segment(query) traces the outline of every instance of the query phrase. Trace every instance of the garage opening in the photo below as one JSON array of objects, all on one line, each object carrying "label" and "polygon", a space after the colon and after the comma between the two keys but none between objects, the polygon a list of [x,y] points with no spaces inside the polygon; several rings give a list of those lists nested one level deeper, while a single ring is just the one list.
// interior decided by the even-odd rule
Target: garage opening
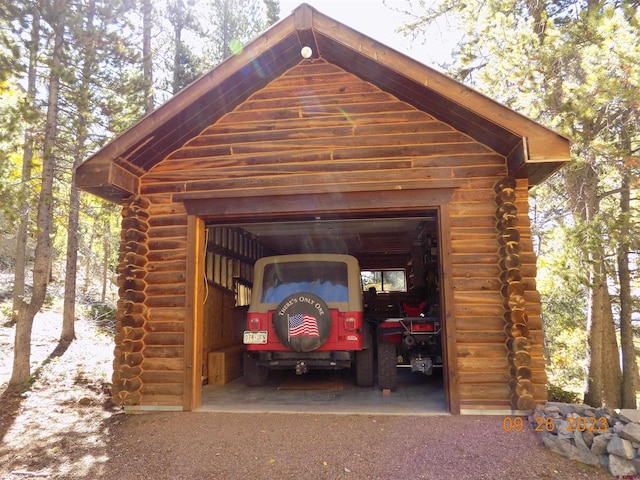
[{"label": "garage opening", "polygon": [[[282,221],[223,223],[219,220],[207,222],[205,233],[203,329],[202,347],[203,369],[202,410],[249,411],[288,411],[345,412],[349,410],[377,412],[446,413],[446,347],[442,342],[446,328],[443,312],[440,211],[434,209],[396,216],[391,213],[359,218],[324,218],[320,216]],[[245,375],[246,366],[244,335],[254,282],[256,260],[260,258],[295,254],[339,254],[354,256],[360,268],[358,292],[362,299],[362,317],[370,332],[374,374],[373,386],[359,388],[355,368],[297,370],[293,368],[271,369],[263,386],[249,386]]]}]

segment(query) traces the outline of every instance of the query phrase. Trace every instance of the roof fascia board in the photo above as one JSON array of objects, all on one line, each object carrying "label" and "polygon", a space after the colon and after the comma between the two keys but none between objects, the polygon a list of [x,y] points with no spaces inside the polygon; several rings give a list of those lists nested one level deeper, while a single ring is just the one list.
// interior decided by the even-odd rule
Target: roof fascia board
[{"label": "roof fascia board", "polygon": [[515,178],[527,179],[530,187],[537,185],[556,172],[564,163],[562,160],[550,160],[533,162],[529,161],[529,138],[523,137],[521,142],[514,148],[507,157],[508,174]]},{"label": "roof fascia board", "polygon": [[135,174],[107,159],[103,158],[93,163],[90,169],[76,169],[75,183],[77,187],[98,196],[119,204],[126,198],[133,194],[137,193],[139,189],[139,177]]}]

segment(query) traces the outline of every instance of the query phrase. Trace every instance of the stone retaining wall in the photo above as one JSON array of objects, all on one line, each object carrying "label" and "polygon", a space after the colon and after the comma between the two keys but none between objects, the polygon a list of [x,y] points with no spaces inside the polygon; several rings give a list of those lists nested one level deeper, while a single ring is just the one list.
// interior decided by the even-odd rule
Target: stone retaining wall
[{"label": "stone retaining wall", "polygon": [[618,412],[609,408],[595,408],[588,406],[554,402],[549,402],[544,405],[538,405],[529,417],[529,422],[547,448],[565,457],[585,464],[604,468],[616,478],[640,478],[640,411],[636,410],[623,409]]}]

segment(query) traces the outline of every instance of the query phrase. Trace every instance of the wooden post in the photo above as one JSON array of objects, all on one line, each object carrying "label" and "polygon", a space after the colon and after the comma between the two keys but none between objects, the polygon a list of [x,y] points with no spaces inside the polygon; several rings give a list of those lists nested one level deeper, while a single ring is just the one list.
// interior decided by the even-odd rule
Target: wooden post
[{"label": "wooden post", "polygon": [[455,318],[454,314],[452,264],[451,255],[451,243],[450,234],[451,230],[449,201],[439,204],[438,215],[440,238],[439,244],[440,272],[440,280],[441,284],[440,295],[441,312],[443,323],[442,341],[443,353],[443,358],[445,362],[444,375],[445,399],[447,407],[451,414],[460,414],[460,404],[459,381],[457,365],[457,352]]},{"label": "wooden post", "polygon": [[187,258],[186,287],[185,350],[185,363],[183,409],[188,411],[198,408],[201,403],[202,371],[203,360],[202,355],[203,317],[204,260],[205,256],[205,224],[202,219],[194,215],[189,215],[187,221],[187,233],[188,243]]}]

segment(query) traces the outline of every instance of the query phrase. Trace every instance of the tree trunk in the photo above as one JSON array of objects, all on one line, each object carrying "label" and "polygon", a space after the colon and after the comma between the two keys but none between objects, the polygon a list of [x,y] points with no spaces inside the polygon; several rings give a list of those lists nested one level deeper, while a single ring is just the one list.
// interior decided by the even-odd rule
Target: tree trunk
[{"label": "tree trunk", "polygon": [[104,254],[103,259],[102,286],[101,301],[103,304],[106,300],[106,296],[108,277],[108,270],[110,249],[110,245],[109,240],[105,232],[103,244],[103,248]]},{"label": "tree trunk", "polygon": [[601,291],[602,298],[603,296],[601,317],[603,322],[602,341],[602,404],[611,408],[621,408],[622,402],[622,374],[620,364],[620,352],[617,339],[616,328],[614,320],[611,299],[608,289],[607,275],[605,273],[604,282]]},{"label": "tree trunk", "polygon": [[89,239],[89,244],[87,248],[87,254],[85,257],[85,263],[84,267],[85,271],[84,286],[83,284],[82,291],[84,295],[88,292],[90,283],[92,276],[91,269],[92,271],[92,260],[93,248],[94,240],[96,236],[96,219],[93,219],[91,233]]},{"label": "tree trunk", "polygon": [[630,248],[630,176],[629,171],[624,169],[621,185],[620,212],[621,217],[620,238],[617,253],[618,274],[620,293],[620,333],[623,365],[622,374],[622,408],[635,409],[637,406],[636,397],[638,368],[633,340],[632,321],[633,301],[631,289],[631,274],[629,266]]},{"label": "tree trunk", "polygon": [[588,304],[587,321],[588,343],[588,369],[586,390],[584,396],[584,403],[593,406],[601,406],[603,402],[602,394],[603,390],[603,375],[602,371],[603,347],[602,340],[604,327],[601,314],[603,309],[602,305],[603,301],[602,288],[602,277],[592,271],[590,275],[594,278],[588,291]]},{"label": "tree trunk", "polygon": [[153,78],[151,41],[152,29],[152,4],[151,0],[142,0],[143,34],[143,77],[145,93],[145,113],[149,113],[154,109]]},{"label": "tree trunk", "polygon": [[570,206],[576,223],[582,231],[586,232],[581,242],[585,268],[588,269],[588,300],[589,306],[587,314],[588,350],[588,370],[584,401],[587,405],[598,406],[605,404],[615,408],[619,408],[620,396],[611,391],[620,392],[622,379],[619,373],[618,349],[607,282],[607,275],[602,245],[604,240],[599,233],[597,216],[599,212],[599,179],[590,162],[586,160],[576,164],[564,171]]},{"label": "tree trunk", "polygon": [[80,201],[80,193],[75,184],[76,175],[75,170],[82,162],[86,155],[87,125],[87,117],[91,102],[91,83],[95,62],[95,49],[93,45],[96,40],[94,27],[95,1],[90,1],[87,6],[86,21],[83,31],[84,49],[82,76],[81,82],[77,95],[77,109],[79,115],[74,146],[74,160],[71,177],[67,234],[67,249],[65,279],[64,303],[62,329],[60,341],[68,343],[75,339],[75,306],[77,278],[78,236]]},{"label": "tree trunk", "polygon": [[[75,179],[75,171],[73,171],[71,178],[72,183],[70,191],[67,239],[67,247],[63,312],[62,329],[60,339],[61,342],[71,342],[76,338],[75,333],[75,306],[77,270],[77,261],[79,212],[80,194],[74,183]],[[80,163],[75,159],[74,166]]]},{"label": "tree trunk", "polygon": [[182,87],[183,77],[183,69],[182,58],[184,46],[183,47],[182,37],[181,39],[184,21],[184,5],[182,1],[177,1],[174,5],[173,30],[174,28],[174,56],[173,69],[172,92],[174,95],[178,93]]},{"label": "tree trunk", "polygon": [[[21,176],[23,196],[21,200],[22,204],[20,208],[20,222],[18,228],[16,240],[15,269],[13,296],[13,303],[14,321],[21,302],[24,301],[28,230],[30,210],[30,190],[29,186],[31,178],[33,156],[34,138],[32,125],[34,120],[30,118],[27,122],[24,139],[22,170]],[[27,87],[28,107],[31,113],[36,111],[35,104],[38,54],[40,39],[40,17],[39,4],[34,5],[29,54],[29,61]]]},{"label": "tree trunk", "polygon": [[53,218],[53,188],[55,157],[54,149],[57,130],[57,118],[64,37],[64,22],[66,7],[65,0],[56,0],[51,6],[53,19],[50,24],[54,32],[54,44],[52,53],[48,97],[48,104],[43,148],[42,169],[42,180],[39,199],[37,220],[38,234],[33,271],[33,293],[29,302],[20,302],[16,327],[13,369],[9,384],[15,387],[29,381],[30,373],[31,336],[34,317],[44,304],[48,282],[48,277],[52,248],[51,238]]}]

